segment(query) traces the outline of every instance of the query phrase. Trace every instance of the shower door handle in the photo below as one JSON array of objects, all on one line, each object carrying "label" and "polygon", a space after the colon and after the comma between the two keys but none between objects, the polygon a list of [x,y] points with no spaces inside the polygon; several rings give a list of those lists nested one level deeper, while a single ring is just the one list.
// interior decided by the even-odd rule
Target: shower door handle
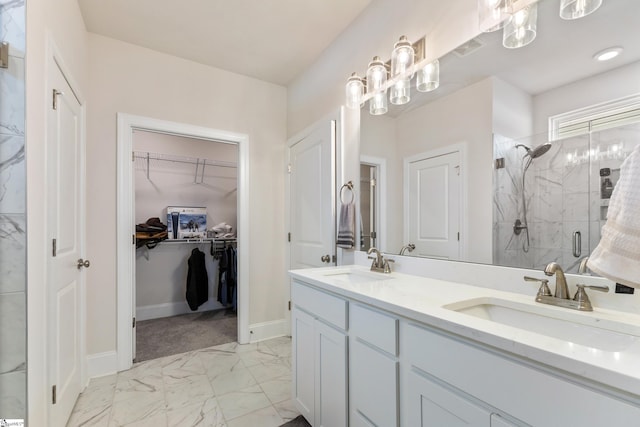
[{"label": "shower door handle", "polygon": [[576,230],[573,234],[573,256],[577,258],[581,256],[581,232]]}]

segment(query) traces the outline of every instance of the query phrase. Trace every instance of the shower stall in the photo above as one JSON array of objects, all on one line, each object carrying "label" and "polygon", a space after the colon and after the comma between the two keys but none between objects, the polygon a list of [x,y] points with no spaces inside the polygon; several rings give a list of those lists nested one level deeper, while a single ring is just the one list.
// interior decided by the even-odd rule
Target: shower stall
[{"label": "shower stall", "polygon": [[506,266],[541,269],[551,261],[558,262],[568,272],[576,272],[581,260],[590,254],[600,240],[600,231],[605,222],[609,200],[619,176],[620,167],[624,160],[640,142],[640,124],[633,124],[548,142],[548,134],[533,136],[515,140],[494,134],[493,264]]}]

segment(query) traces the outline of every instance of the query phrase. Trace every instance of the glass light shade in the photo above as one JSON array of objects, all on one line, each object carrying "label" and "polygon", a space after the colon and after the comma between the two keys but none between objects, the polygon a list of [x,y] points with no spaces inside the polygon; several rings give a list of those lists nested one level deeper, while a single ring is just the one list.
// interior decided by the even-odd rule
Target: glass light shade
[{"label": "glass light shade", "polygon": [[567,20],[571,20],[581,18],[590,14],[597,10],[602,5],[602,0],[561,0],[560,7],[560,18]]},{"label": "glass light shade", "polygon": [[385,91],[376,93],[373,96],[369,101],[369,107],[370,107],[369,111],[371,115],[381,115],[385,114],[388,110],[387,96],[386,89]]},{"label": "glass light shade", "polygon": [[525,46],[530,43],[535,39],[537,30],[537,2],[530,5],[519,10],[513,14],[512,18],[503,30],[503,46],[506,48],[517,48]]},{"label": "glass light shade", "polygon": [[[391,59],[391,77],[394,78],[413,70],[415,52],[411,43],[407,40],[406,36],[402,36],[398,42],[394,46]],[[408,78],[414,77],[412,76],[405,76]]]},{"label": "glass light shade", "polygon": [[512,0],[478,0],[478,6],[479,28],[484,32],[492,32],[503,28],[511,19],[511,12]]},{"label": "glass light shade", "polygon": [[366,81],[367,93],[372,94],[373,95],[369,102],[370,114],[377,115],[385,114],[388,109],[385,84],[387,83],[387,70],[384,64],[377,55],[369,64],[366,76]]},{"label": "glass light shade", "polygon": [[390,92],[390,102],[395,105],[402,105],[410,102],[410,79],[406,78],[408,79],[399,80],[391,87]]},{"label": "glass light shade", "polygon": [[346,107],[353,109],[358,109],[362,107],[363,101],[362,101],[364,94],[364,85],[362,79],[354,72],[349,78],[346,87]]},{"label": "glass light shade", "polygon": [[439,87],[439,60],[435,60],[428,64],[417,72],[417,78],[416,89],[421,92],[427,92],[435,90]]}]

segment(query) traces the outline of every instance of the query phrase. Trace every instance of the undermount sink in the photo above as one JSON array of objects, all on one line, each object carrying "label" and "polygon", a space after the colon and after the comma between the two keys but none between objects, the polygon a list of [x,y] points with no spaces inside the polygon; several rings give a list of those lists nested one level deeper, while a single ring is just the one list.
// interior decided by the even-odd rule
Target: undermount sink
[{"label": "undermount sink", "polygon": [[640,342],[640,327],[634,325],[600,317],[595,313],[581,313],[539,305],[529,304],[497,298],[476,298],[445,305],[444,308],[468,315],[558,339],[575,344],[609,352],[621,352],[633,345]]},{"label": "undermount sink", "polygon": [[324,273],[323,276],[328,277],[340,282],[353,284],[360,283],[374,282],[376,281],[394,279],[389,274],[358,270],[356,269],[347,268],[343,269],[332,270]]}]

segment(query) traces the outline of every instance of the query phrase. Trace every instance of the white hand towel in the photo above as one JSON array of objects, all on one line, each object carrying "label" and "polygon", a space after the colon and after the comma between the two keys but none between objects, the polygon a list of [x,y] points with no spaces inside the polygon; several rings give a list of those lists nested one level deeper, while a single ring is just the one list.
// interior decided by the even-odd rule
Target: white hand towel
[{"label": "white hand towel", "polygon": [[337,246],[342,248],[349,249],[353,248],[355,243],[355,206],[353,202],[349,203],[342,203],[341,205],[338,229]]},{"label": "white hand towel", "polygon": [[606,222],[602,230],[602,238],[589,259],[587,266],[596,273],[619,283],[636,288],[640,288],[640,146],[637,146],[621,166],[620,177],[611,196]]}]

